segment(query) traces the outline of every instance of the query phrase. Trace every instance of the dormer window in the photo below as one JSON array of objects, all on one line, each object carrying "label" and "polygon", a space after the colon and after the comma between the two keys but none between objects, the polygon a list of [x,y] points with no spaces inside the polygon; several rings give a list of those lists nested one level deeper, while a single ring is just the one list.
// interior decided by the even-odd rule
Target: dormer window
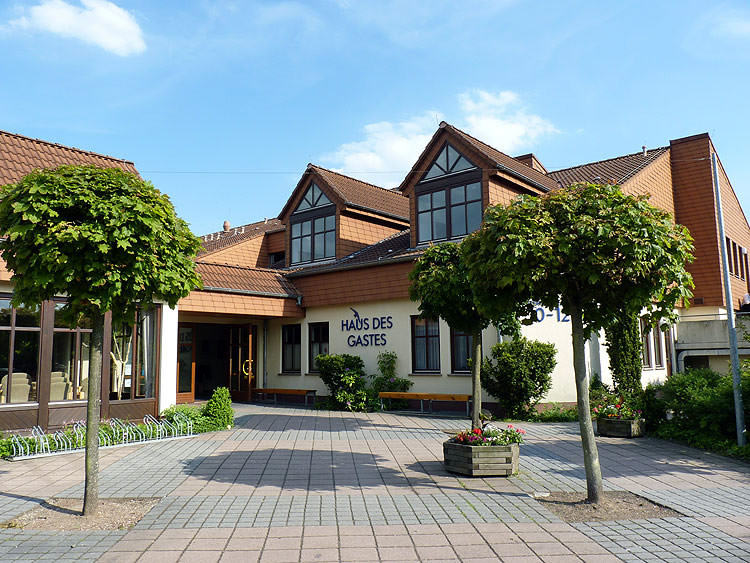
[{"label": "dormer window", "polygon": [[335,233],[336,227],[335,206],[316,184],[312,182],[290,219],[290,233],[291,265],[307,263],[335,258]]},{"label": "dormer window", "polygon": [[479,228],[483,213],[481,186],[481,170],[460,153],[451,144],[446,143],[427,171],[420,183],[415,187],[417,230],[417,243],[421,244],[429,242],[461,238]]}]

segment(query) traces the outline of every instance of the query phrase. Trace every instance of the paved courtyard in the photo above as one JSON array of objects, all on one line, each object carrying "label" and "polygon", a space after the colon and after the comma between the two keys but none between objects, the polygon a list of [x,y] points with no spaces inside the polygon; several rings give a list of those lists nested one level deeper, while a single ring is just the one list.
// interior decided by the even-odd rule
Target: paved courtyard
[{"label": "paved courtyard", "polygon": [[[598,439],[606,490],[629,490],[678,511],[684,517],[575,524],[565,524],[532,497],[532,493],[551,491],[586,491],[577,424],[521,424],[527,431],[519,475],[511,478],[466,478],[447,473],[441,465],[444,430],[466,427],[466,420],[419,416],[343,413],[251,405],[236,405],[237,425],[233,430],[173,441],[103,450],[101,456],[101,497],[160,498],[159,502],[132,530],[105,532],[53,532],[11,529],[0,529],[0,561],[70,560],[105,561],[243,561],[667,561],[750,561],[750,465],[653,439]],[[83,455],[78,453],[18,462],[0,462],[0,521],[10,519],[52,497],[82,497]]]}]

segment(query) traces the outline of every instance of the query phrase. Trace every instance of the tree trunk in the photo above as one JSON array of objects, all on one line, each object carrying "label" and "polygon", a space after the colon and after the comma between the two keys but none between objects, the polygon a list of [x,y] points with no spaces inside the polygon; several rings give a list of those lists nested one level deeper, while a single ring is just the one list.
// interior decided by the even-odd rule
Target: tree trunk
[{"label": "tree trunk", "polygon": [[577,403],[587,485],[587,497],[589,502],[598,504],[602,491],[602,478],[597,447],[594,434],[589,401],[589,379],[586,372],[585,353],[585,342],[581,308],[577,305],[569,306],[572,328],[572,335],[574,366],[577,396]]},{"label": "tree trunk", "polygon": [[480,379],[480,374],[482,358],[482,332],[476,330],[472,335],[473,350],[472,351],[472,400],[473,404],[472,423],[472,429],[478,428],[482,428],[481,418],[480,418],[482,407],[482,391]]},{"label": "tree trunk", "polygon": [[101,411],[101,388],[103,353],[104,327],[104,315],[100,314],[92,318],[92,328],[88,384],[86,432],[85,473],[85,482],[83,512],[84,516],[95,514],[98,508],[99,470],[98,440]]}]

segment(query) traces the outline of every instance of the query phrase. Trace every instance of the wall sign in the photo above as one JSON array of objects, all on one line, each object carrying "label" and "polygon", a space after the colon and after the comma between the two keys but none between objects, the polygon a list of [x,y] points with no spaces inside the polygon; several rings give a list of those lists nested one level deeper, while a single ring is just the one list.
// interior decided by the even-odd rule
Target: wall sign
[{"label": "wall sign", "polygon": [[393,316],[383,316],[363,317],[354,309],[350,308],[354,314],[353,319],[343,319],[341,322],[341,328],[342,332],[350,333],[347,337],[347,344],[351,347],[386,346],[387,342],[386,333],[380,331],[393,329]]}]

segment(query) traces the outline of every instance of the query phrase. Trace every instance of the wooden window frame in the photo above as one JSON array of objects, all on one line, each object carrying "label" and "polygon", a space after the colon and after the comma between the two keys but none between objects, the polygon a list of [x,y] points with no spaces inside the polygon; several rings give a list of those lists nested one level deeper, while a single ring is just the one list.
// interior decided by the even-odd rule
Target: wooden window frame
[{"label": "wooden window frame", "polygon": [[[439,321],[437,320],[423,318],[414,314],[411,318],[411,341],[412,363],[412,369],[414,373],[440,373],[440,336]],[[425,368],[417,368],[417,361],[416,343],[418,339],[425,339],[424,354],[424,362]],[[437,366],[429,366],[430,349],[431,341],[433,346],[437,346]],[[425,332],[424,336],[416,336],[416,323],[423,320],[425,324]],[[437,328],[437,334],[433,335],[429,335],[429,327],[432,322]]]},{"label": "wooden window frame", "polygon": [[456,340],[462,338],[467,340],[467,349],[470,358],[473,352],[473,335],[464,332],[456,331],[450,328],[451,365],[451,373],[472,373],[468,365],[468,357],[464,362],[466,363],[466,367],[461,367],[457,364],[459,360],[456,355]]},{"label": "wooden window frame", "polygon": [[[289,225],[289,236],[290,252],[289,261],[290,265],[306,264],[331,260],[335,259],[337,242],[336,237],[337,223],[335,206],[332,204],[328,204],[322,207],[310,209],[293,215]],[[331,255],[325,255],[325,248],[323,257],[315,259],[315,234],[323,234],[325,245],[325,233],[334,232],[334,241]],[[310,237],[310,260],[302,260],[301,242],[304,237]],[[300,240],[300,260],[294,261],[294,240]],[[324,219],[324,227],[322,231],[315,231],[315,219]],[[310,235],[302,235],[302,225],[307,222],[310,222]],[[333,217],[333,228],[329,229],[325,227],[325,220],[329,217]],[[295,225],[299,225],[300,233],[297,237],[293,235]]]},{"label": "wooden window frame", "polygon": [[[482,215],[484,211],[484,197],[482,193],[482,170],[473,169],[466,171],[428,181],[415,187],[414,195],[415,215],[415,226],[417,233],[417,245],[423,245],[435,241],[458,240],[463,238],[470,233],[467,223],[467,234],[454,235],[451,217],[451,208],[464,206],[464,217],[466,217],[466,207],[471,203],[480,202]],[[445,209],[446,237],[436,238],[432,232],[430,238],[422,240],[419,225],[419,215],[429,213],[432,225],[432,217],[436,209]],[[464,201],[454,204],[451,200],[451,189],[463,187],[465,195],[467,186],[474,183],[478,183],[480,188],[480,199],[467,200],[464,196]],[[432,195],[437,192],[444,192],[445,206],[436,207],[432,206]],[[430,195],[430,208],[420,211],[418,205],[419,196]]]},{"label": "wooden window frame", "polygon": [[[315,358],[317,354],[313,355],[313,344],[319,344],[326,343],[326,353],[329,353],[330,349],[330,339],[329,322],[324,322],[308,323],[308,332],[309,336],[308,340],[309,372],[314,373],[318,373],[319,370],[315,364]],[[315,330],[325,328],[325,339],[314,339],[313,336]]]},{"label": "wooden window frame", "polygon": [[[282,369],[282,373],[301,373],[301,325],[300,323],[282,325],[282,347],[281,345],[282,360],[281,365]],[[287,366],[285,350],[287,346],[292,346],[292,366]],[[287,342],[287,332],[293,332],[292,342]],[[295,368],[295,362],[300,365]]]}]

